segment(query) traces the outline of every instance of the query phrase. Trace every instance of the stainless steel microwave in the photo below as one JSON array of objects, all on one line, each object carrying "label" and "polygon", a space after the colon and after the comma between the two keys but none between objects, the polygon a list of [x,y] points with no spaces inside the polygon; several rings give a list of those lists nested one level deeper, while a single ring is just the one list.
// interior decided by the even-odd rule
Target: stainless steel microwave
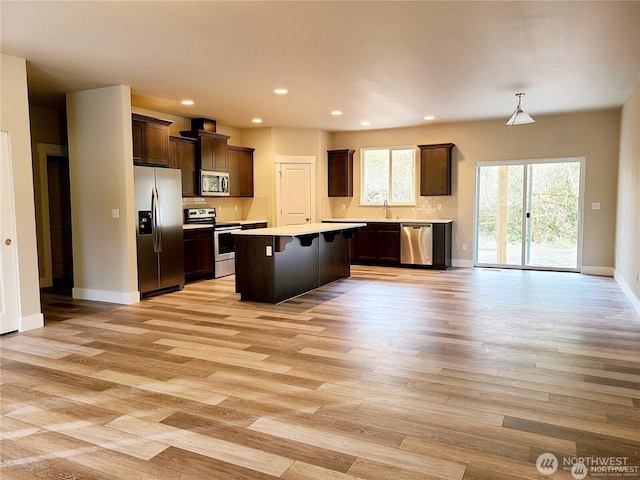
[{"label": "stainless steel microwave", "polygon": [[217,172],[201,170],[201,177],[200,181],[201,193],[202,196],[229,196],[229,174],[225,172]]}]

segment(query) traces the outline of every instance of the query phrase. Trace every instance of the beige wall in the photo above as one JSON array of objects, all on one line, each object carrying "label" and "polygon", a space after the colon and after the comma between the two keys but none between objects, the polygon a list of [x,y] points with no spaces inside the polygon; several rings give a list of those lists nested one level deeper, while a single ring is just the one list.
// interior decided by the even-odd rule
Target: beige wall
[{"label": "beige wall", "polygon": [[[110,87],[67,94],[67,107],[72,215],[72,227],[74,270],[73,297],[127,304],[138,302],[135,207],[134,197],[130,89],[124,86]],[[112,218],[112,209],[119,209],[119,218]]]},{"label": "beige wall", "polygon": [[39,277],[37,259],[37,241],[36,234],[32,162],[26,68],[26,60],[2,54],[0,58],[0,130],[9,132],[12,164],[16,227],[15,247],[17,251],[20,304],[19,330],[23,331],[44,326],[44,320],[41,310],[39,291]]},{"label": "beige wall", "polygon": [[[315,172],[316,183],[315,208],[315,221],[321,220],[322,197],[326,197],[327,185],[327,152],[329,141],[329,133],[314,129],[276,128],[242,129],[241,136],[244,145],[255,148],[254,161],[254,184],[255,196],[254,203],[267,210],[267,214],[270,225],[275,225],[277,219],[276,204],[276,170],[275,159],[276,155],[312,156],[316,157]],[[259,218],[258,214],[254,213],[255,204],[247,218]]]},{"label": "beige wall", "polygon": [[[421,127],[357,132],[337,132],[332,134],[331,148],[354,148],[354,199],[331,199],[331,216],[342,216],[341,204],[346,203],[346,216],[383,218],[384,213],[380,207],[359,207],[360,177],[359,150],[364,147],[448,143],[454,143],[452,174],[452,197],[419,198],[419,202],[441,203],[442,209],[429,212],[426,218],[449,218],[454,220],[452,257],[458,265],[472,265],[474,245],[474,214],[475,164],[479,161],[491,161],[564,157],[586,157],[586,168],[584,224],[583,271],[590,273],[613,274],[615,231],[616,195],[620,109],[597,111],[536,117],[537,123],[506,129],[503,120],[434,124]],[[393,217],[414,218],[425,215],[415,212],[413,207],[393,207],[392,212]],[[601,202],[601,210],[594,211],[590,209],[591,202]],[[468,250],[462,251],[462,244],[466,244]]]},{"label": "beige wall", "polygon": [[615,263],[616,278],[632,300],[636,309],[640,312],[640,83],[625,103],[622,110],[621,121],[620,148],[620,163],[618,181],[617,228]]}]

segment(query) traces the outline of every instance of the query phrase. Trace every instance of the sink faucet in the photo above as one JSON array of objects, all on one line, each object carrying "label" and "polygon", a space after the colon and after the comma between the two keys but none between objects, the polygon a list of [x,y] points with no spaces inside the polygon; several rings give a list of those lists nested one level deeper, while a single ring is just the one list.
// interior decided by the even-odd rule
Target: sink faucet
[{"label": "sink faucet", "polygon": [[387,200],[385,200],[383,206],[383,208],[385,212],[385,217],[386,219],[390,219],[392,218],[391,213]]}]

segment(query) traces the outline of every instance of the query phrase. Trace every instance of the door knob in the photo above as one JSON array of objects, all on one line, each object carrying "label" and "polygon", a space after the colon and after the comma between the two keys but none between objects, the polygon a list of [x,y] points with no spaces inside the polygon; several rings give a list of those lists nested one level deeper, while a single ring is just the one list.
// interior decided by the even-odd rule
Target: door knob
[{"label": "door knob", "polygon": [[12,240],[7,238],[6,240],[5,238],[5,245],[10,246],[12,244]]}]

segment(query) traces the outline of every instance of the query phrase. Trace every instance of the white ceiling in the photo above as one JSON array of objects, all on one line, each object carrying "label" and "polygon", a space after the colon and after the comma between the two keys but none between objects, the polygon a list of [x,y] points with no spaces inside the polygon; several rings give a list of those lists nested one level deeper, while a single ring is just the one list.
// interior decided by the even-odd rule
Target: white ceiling
[{"label": "white ceiling", "polygon": [[[1,0],[1,52],[27,59],[30,94],[35,102],[43,102],[53,94],[117,84],[131,85],[134,105],[176,115],[214,118],[221,124],[239,128],[252,127],[251,118],[262,117],[264,126],[326,129],[332,131],[424,125],[424,115],[435,115],[436,122],[509,117],[517,102],[515,92],[526,92],[522,108],[533,115],[621,106],[640,79],[640,1],[493,2],[363,1],[251,1],[33,2]],[[289,95],[279,97],[272,92],[276,87],[288,87]],[[179,102],[186,98],[195,100],[195,106],[184,107]],[[345,112],[339,118],[329,114],[334,108]],[[364,120],[371,122],[369,127],[360,126]]]}]

